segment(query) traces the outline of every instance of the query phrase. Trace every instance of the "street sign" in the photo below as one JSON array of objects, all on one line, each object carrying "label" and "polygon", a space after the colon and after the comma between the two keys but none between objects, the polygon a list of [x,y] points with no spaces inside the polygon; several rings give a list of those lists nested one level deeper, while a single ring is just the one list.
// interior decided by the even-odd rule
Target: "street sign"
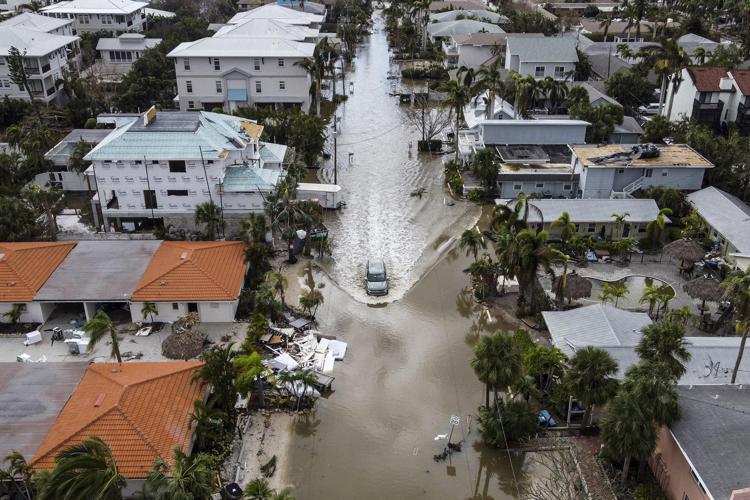
[{"label": "street sign", "polygon": [[458,426],[460,423],[460,417],[456,415],[452,415],[450,419],[450,424],[453,426]]}]

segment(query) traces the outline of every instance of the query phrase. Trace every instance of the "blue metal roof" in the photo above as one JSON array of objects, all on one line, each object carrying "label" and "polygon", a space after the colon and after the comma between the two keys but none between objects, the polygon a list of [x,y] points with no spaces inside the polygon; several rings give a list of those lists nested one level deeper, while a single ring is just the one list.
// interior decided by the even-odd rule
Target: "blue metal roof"
[{"label": "blue metal roof", "polygon": [[273,190],[281,177],[281,170],[267,169],[245,165],[237,165],[235,166],[229,166],[225,168],[222,184],[224,192],[256,192],[260,190],[267,191]]}]

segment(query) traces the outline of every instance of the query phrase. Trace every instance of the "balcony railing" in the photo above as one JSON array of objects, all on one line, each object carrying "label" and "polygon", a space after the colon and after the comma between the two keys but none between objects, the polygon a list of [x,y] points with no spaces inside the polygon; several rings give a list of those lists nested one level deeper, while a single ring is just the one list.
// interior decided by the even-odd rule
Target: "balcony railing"
[{"label": "balcony railing", "polygon": [[717,111],[723,109],[723,101],[719,101],[714,103],[704,102],[698,100],[694,100],[694,109],[697,108],[703,111]]},{"label": "balcony railing", "polygon": [[49,64],[46,64],[42,66],[42,73],[46,73],[50,71],[51,68]]},{"label": "balcony railing", "polygon": [[36,75],[40,74],[40,71],[38,67],[24,67],[25,72],[29,75]]}]

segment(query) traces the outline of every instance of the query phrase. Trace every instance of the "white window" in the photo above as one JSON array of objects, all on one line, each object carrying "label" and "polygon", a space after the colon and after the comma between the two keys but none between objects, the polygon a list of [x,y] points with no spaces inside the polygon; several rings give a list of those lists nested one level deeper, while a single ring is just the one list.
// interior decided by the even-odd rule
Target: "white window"
[{"label": "white window", "polygon": [[539,189],[543,189],[544,187],[544,183],[536,183],[535,186],[535,188]]},{"label": "white window", "polygon": [[280,67],[284,67],[284,60],[283,58],[279,58],[278,61],[278,66]]},{"label": "white window", "polygon": [[653,176],[653,170],[651,169],[645,169],[644,177],[649,178]]},{"label": "white window", "polygon": [[4,66],[6,63],[6,61],[4,57],[0,57],[0,66]]},{"label": "white window", "polygon": [[188,93],[192,93],[193,90],[192,81],[186,81],[186,92]]},{"label": "white window", "polygon": [[545,67],[543,66],[537,66],[535,69],[535,77],[538,78],[544,78],[545,74]]},{"label": "white window", "polygon": [[256,93],[262,93],[262,86],[261,81],[256,81],[255,83],[255,87]]},{"label": "white window", "polygon": [[255,58],[257,59],[254,59],[254,70],[256,71],[260,71],[261,67],[261,62],[259,58]]},{"label": "white window", "polygon": [[221,70],[221,66],[220,59],[218,58],[214,58],[213,62],[214,68],[214,70],[219,71]]},{"label": "white window", "polygon": [[565,74],[565,68],[562,66],[555,66],[554,71],[554,75],[556,79],[563,78],[564,78]]},{"label": "white window", "polygon": [[623,169],[618,169],[617,173],[620,174],[624,174],[625,170]]},{"label": "white window", "polygon": [[664,177],[668,176],[668,169],[662,169],[661,176]]},{"label": "white window", "polygon": [[520,191],[522,188],[522,184],[514,184],[513,186],[513,190],[518,191]]},{"label": "white window", "polygon": [[172,309],[174,310],[178,310],[179,308],[179,304],[177,303],[172,303]]},{"label": "white window", "polygon": [[587,232],[591,233],[595,232],[596,228],[596,224],[595,223],[592,223],[588,224]]},{"label": "white window", "polygon": [[279,80],[279,90],[285,90],[286,86],[285,85],[285,81],[281,80],[280,82]]},{"label": "white window", "polygon": [[190,65],[190,61],[188,58],[184,58],[186,59],[183,59],[184,70],[188,71],[191,69]]},{"label": "white window", "polygon": [[193,109],[195,108],[194,101],[188,101],[187,105],[188,107],[188,109]]},{"label": "white window", "polygon": [[222,80],[218,80],[215,82],[216,86],[216,92],[220,94],[223,92],[222,84]]},{"label": "white window", "polygon": [[568,191],[570,191],[572,189],[572,185],[570,184],[564,184],[563,186],[563,190]]}]

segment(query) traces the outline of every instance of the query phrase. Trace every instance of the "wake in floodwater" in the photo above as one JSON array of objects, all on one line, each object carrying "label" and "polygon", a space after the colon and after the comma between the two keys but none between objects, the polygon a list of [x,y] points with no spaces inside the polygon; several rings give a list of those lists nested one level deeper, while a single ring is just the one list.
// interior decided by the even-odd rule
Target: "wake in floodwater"
[{"label": "wake in floodwater", "polygon": [[[353,91],[338,109],[338,127],[337,180],[347,206],[326,220],[332,236],[332,264],[328,271],[332,279],[357,300],[372,303],[391,302],[402,297],[447,247],[445,235],[459,234],[463,227],[447,232],[461,220],[465,228],[467,211],[479,213],[463,203],[446,205],[442,182],[442,162],[440,157],[416,153],[418,132],[407,120],[408,105],[399,104],[398,99],[389,95],[391,80],[386,79],[389,73],[398,73],[398,66],[392,62],[380,17],[376,15],[376,25],[369,43],[358,52],[351,72],[346,75],[348,88],[352,82]],[[390,294],[380,298],[368,297],[364,290],[364,273],[367,259],[384,259],[390,278]],[[321,168],[320,177],[325,182],[333,182],[333,163],[331,159]],[[333,152],[333,142],[330,138],[328,149]]]}]

